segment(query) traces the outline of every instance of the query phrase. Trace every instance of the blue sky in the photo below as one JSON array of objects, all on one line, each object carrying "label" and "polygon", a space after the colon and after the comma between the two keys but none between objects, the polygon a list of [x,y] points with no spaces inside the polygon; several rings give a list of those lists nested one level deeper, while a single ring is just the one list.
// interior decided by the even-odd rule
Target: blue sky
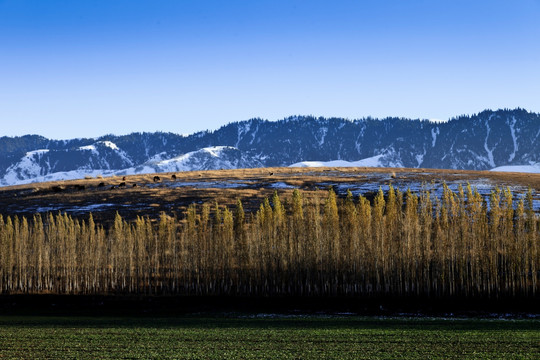
[{"label": "blue sky", "polygon": [[476,113],[485,109],[522,107],[540,113],[540,0],[492,1],[433,0],[343,1],[290,0],[256,1],[171,1],[105,0],[53,1],[0,0],[0,136],[34,133],[53,138],[95,137],[109,133],[124,134],[136,131],[166,131],[185,133],[217,128],[229,122],[258,117],[275,120],[294,115],[336,116],[349,118],[399,116],[405,117],[447,119],[456,115]]}]

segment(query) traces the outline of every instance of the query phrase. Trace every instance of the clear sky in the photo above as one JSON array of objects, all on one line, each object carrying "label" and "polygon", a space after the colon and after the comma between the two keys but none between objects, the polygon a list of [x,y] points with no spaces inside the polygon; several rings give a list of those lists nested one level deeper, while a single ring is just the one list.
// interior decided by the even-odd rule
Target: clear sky
[{"label": "clear sky", "polygon": [[274,120],[293,115],[336,116],[349,118],[398,116],[402,117],[446,119],[458,115],[476,113],[485,109],[522,107],[540,113],[540,0],[397,0],[363,1],[271,0],[267,1],[141,0],[0,0],[0,135],[40,134],[52,138],[95,137],[109,133],[124,134],[136,131],[166,131],[185,133],[218,128],[226,123],[257,117]]}]

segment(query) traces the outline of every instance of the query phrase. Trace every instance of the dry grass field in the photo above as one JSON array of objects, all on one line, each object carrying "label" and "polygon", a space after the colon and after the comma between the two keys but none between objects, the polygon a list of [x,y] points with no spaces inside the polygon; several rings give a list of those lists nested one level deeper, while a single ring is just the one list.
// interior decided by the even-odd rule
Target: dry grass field
[{"label": "dry grass field", "polygon": [[[289,199],[294,189],[301,189],[306,197],[333,186],[338,196],[345,196],[347,188],[356,196],[360,194],[372,200],[379,188],[386,190],[390,184],[404,191],[409,188],[413,191],[429,190],[435,194],[442,194],[442,184],[446,183],[454,192],[459,184],[466,186],[468,182],[486,198],[495,187],[510,187],[517,199],[532,187],[536,210],[540,209],[540,174],[508,173],[428,169],[386,168],[259,168],[227,170],[180,172],[174,174],[176,179],[172,178],[173,173],[151,174],[126,176],[124,181],[121,176],[11,186],[0,188],[0,214],[7,216],[30,216],[36,213],[66,213],[74,217],[86,218],[91,211],[96,222],[105,223],[113,220],[117,211],[124,219],[131,220],[139,216],[147,216],[156,220],[161,212],[180,216],[191,203],[199,204],[218,201],[220,205],[232,206],[241,198],[246,212],[256,211],[264,198],[270,198],[276,189],[282,198]],[[154,183],[154,176],[160,176],[160,181]]]}]

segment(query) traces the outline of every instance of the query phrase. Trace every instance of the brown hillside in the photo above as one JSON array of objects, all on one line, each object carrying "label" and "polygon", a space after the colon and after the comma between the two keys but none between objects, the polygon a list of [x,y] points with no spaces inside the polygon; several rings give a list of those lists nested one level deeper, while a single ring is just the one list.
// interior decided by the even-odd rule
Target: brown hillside
[{"label": "brown hillside", "polygon": [[[356,195],[360,193],[369,198],[381,187],[385,188],[390,184],[405,191],[408,187],[419,192],[422,188],[441,189],[443,183],[453,185],[469,183],[486,197],[494,187],[509,187],[518,198],[531,186],[536,203],[540,203],[540,174],[535,174],[425,169],[389,168],[260,168],[254,169],[178,172],[175,180],[170,173],[125,176],[125,181],[121,176],[19,185],[0,188],[0,214],[27,216],[36,213],[65,212],[75,217],[86,217],[91,211],[97,222],[107,222],[113,219],[116,212],[126,219],[133,219],[137,216],[148,216],[155,220],[163,211],[169,214],[182,214],[191,203],[218,202],[222,205],[234,205],[237,199],[241,199],[247,212],[255,210],[264,198],[269,197],[276,190],[287,199],[295,188],[302,189],[306,196],[318,190],[333,187],[339,195],[344,195],[348,188]],[[160,181],[154,182],[154,176],[160,176]]]}]

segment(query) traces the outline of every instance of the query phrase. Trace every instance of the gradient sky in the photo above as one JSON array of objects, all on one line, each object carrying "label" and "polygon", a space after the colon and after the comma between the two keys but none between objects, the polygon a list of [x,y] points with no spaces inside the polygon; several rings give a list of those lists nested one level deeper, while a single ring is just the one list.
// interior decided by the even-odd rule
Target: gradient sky
[{"label": "gradient sky", "polygon": [[398,116],[402,117],[443,119],[490,109],[522,107],[540,113],[540,0],[490,1],[453,0],[323,1],[306,0],[236,1],[177,0],[173,1],[55,0],[0,0],[0,135],[40,134],[52,138],[95,137],[109,133],[124,134],[136,131],[167,131],[185,133],[218,128],[226,123],[257,117],[274,120],[293,115],[337,116],[349,118]]}]

